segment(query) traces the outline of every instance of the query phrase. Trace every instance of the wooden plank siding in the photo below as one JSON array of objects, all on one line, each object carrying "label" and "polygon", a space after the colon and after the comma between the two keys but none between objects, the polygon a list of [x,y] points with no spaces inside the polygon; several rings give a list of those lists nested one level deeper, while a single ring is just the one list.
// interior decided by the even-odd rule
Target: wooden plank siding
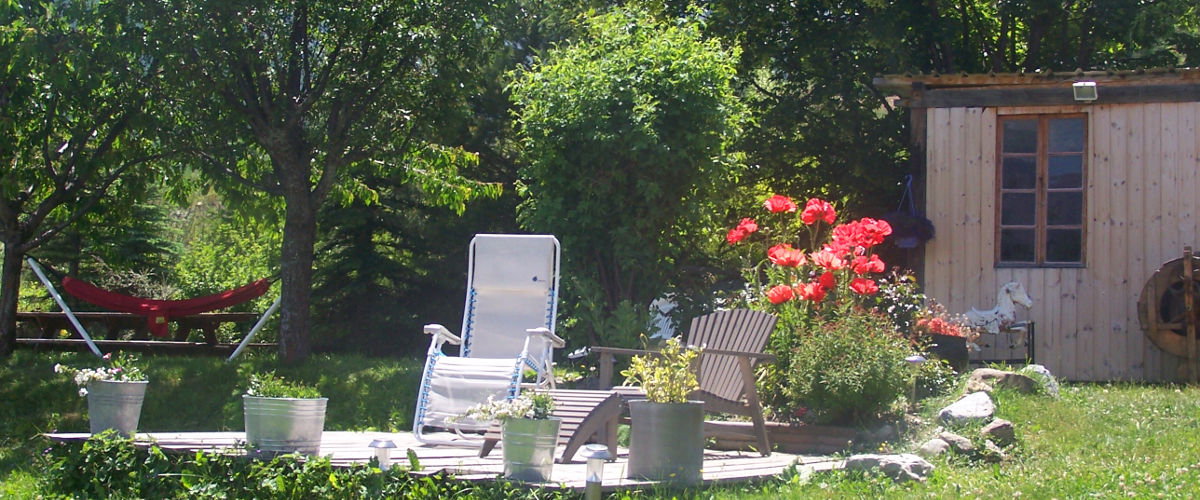
[{"label": "wooden plank siding", "polygon": [[[987,108],[980,107],[930,108],[926,112],[926,212],[938,232],[925,246],[925,293],[956,313],[993,307],[998,286],[1011,280],[1023,283],[1034,301],[1033,310],[1018,309],[1018,318],[1036,322],[1036,360],[1059,375],[1071,380],[1175,380],[1179,359],[1163,352],[1146,338],[1138,321],[1136,305],[1142,287],[1161,263],[1180,257],[1185,244],[1200,249],[1200,223],[1195,214],[1200,205],[1195,196],[1200,186],[1200,103],[1114,104]],[[1000,116],[1020,114],[1054,114],[1079,112],[1088,115],[1087,146],[1085,153],[1085,268],[996,267],[997,169],[997,123]],[[982,359],[1012,359],[1024,356],[1024,347],[999,337],[975,357]]]}]

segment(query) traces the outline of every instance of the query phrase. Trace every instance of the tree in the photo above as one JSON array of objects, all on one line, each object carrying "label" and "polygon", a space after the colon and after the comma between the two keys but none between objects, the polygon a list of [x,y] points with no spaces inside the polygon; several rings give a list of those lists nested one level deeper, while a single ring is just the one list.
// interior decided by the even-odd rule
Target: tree
[{"label": "tree", "polygon": [[200,164],[224,190],[263,193],[283,199],[284,219],[280,261],[281,291],[280,356],[291,363],[310,353],[310,302],[318,210],[332,194],[340,203],[357,199],[373,202],[378,194],[358,180],[364,175],[390,171],[423,190],[428,199],[461,209],[466,199],[493,189],[466,181],[457,172],[470,153],[431,142],[430,119],[457,92],[471,58],[482,52],[481,40],[489,34],[485,11],[471,1],[437,1],[325,2],[270,0],[177,2],[165,0],[151,3],[152,29],[177,88],[176,107],[200,151]]},{"label": "tree", "polygon": [[[603,340],[629,344],[631,335],[644,330],[646,305],[665,290],[692,257],[693,237],[711,207],[707,205],[739,170],[729,148],[742,126],[743,108],[735,97],[733,83],[737,51],[702,36],[697,16],[658,22],[647,11],[631,8],[594,16],[584,21],[586,33],[578,42],[547,51],[530,69],[516,73],[512,89],[522,143],[524,198],[518,218],[526,229],[556,234],[563,243],[566,274],[572,278],[576,299],[584,305],[575,312],[591,343]],[[605,322],[620,316],[627,316],[625,338],[604,339]]]},{"label": "tree", "polygon": [[3,263],[0,273],[0,356],[10,355],[15,343],[15,317],[23,257],[84,216],[99,200],[116,187],[130,204],[142,194],[151,170],[165,155],[154,135],[155,116],[148,112],[159,78],[154,60],[147,57],[138,23],[130,22],[128,8],[119,2],[78,2],[26,1],[0,3],[0,156],[0,240],[4,244]]}]

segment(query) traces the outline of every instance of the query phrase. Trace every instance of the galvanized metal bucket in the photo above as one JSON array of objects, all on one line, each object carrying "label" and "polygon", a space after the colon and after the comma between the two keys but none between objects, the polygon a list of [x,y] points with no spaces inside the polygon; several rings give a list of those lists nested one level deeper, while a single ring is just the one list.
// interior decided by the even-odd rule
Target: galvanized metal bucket
[{"label": "galvanized metal bucket", "polygon": [[698,483],[702,480],[703,453],[705,441],[703,433],[704,407],[703,402],[691,401],[684,403],[654,403],[644,400],[629,401],[631,424],[627,477],[633,479],[645,479],[681,483]]},{"label": "galvanized metal bucket", "polygon": [[91,381],[87,387],[90,430],[94,435],[108,429],[114,429],[125,435],[132,436],[137,430],[142,406],[148,381]]},{"label": "galvanized metal bucket", "polygon": [[260,451],[288,453],[295,452],[313,455],[319,454],[328,398],[299,399],[295,398],[275,398],[251,396],[243,396],[246,439],[249,445]]},{"label": "galvanized metal bucket", "polygon": [[557,439],[561,420],[557,418],[543,419],[528,419],[523,418],[505,420],[502,431],[502,440],[504,467],[504,474],[506,478],[530,482],[548,482],[551,476]]}]

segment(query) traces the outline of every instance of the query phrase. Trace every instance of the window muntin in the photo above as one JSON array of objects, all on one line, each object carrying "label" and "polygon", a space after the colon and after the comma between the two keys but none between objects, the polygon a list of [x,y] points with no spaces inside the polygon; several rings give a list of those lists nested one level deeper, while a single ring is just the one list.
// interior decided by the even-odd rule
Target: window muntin
[{"label": "window muntin", "polygon": [[1004,265],[1053,266],[1069,267],[1082,265],[1084,260],[1084,190],[1086,131],[1086,117],[1082,115],[1003,116],[1000,123],[999,188],[997,263]]}]

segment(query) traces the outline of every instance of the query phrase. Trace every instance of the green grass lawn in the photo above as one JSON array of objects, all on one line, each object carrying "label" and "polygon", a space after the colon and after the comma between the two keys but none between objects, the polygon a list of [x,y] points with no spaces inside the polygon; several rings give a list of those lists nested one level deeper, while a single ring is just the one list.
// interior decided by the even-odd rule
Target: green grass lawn
[{"label": "green grass lawn", "polygon": [[[837,472],[806,477],[792,476],[747,484],[687,492],[660,490],[622,493],[616,497],[697,496],[707,498],[1153,498],[1195,498],[1200,489],[1200,388],[1181,386],[1147,386],[1128,384],[1067,384],[1060,399],[1003,392],[997,395],[998,415],[1015,423],[1019,440],[1004,463],[973,463],[962,458],[934,459],[936,469],[926,483],[897,484],[870,476]],[[422,359],[386,359],[349,356],[318,356],[296,367],[279,367],[271,355],[260,355],[227,366],[220,358],[146,357],[151,382],[139,427],[147,431],[184,430],[239,430],[242,425],[240,395],[251,371],[274,369],[285,376],[315,383],[330,398],[326,428],[332,430],[408,430]],[[55,362],[87,362],[87,355],[20,352],[0,366],[0,498],[33,498],[48,492],[44,472],[35,465],[48,444],[38,433],[49,431],[87,431],[86,403],[67,376],[51,372]],[[904,440],[883,445],[886,451],[911,451],[913,442],[932,433],[932,426],[913,430]],[[494,497],[512,494],[511,490],[466,490],[456,492]],[[922,415],[928,422],[944,401],[926,401]]]}]

